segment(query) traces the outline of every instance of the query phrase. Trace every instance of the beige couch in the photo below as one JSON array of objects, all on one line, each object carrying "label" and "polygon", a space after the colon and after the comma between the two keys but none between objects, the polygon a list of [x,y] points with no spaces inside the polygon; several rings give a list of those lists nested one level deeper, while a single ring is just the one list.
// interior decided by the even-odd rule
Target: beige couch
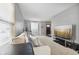
[{"label": "beige couch", "polygon": [[[38,47],[45,46],[49,46],[51,51],[50,52],[51,55],[75,55],[79,54],[75,51],[69,48],[63,46],[55,42],[50,38],[45,36],[37,36],[34,38],[32,38],[33,44],[34,42],[33,46],[35,46],[33,48],[35,53],[38,52],[38,51],[42,52],[40,50],[36,51],[38,50],[35,51],[35,48],[34,50],[36,44]],[[40,43],[39,44],[39,42],[40,42]],[[37,43],[38,43],[38,44],[37,45]],[[48,51],[48,53],[49,53],[49,52]],[[37,53],[37,54],[38,54],[39,53]]]}]

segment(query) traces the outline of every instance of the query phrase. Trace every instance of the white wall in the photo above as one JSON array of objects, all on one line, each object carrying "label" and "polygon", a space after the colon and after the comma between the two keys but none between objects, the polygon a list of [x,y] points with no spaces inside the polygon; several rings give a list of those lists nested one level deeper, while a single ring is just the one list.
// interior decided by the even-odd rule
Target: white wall
[{"label": "white wall", "polygon": [[72,24],[76,25],[76,38],[75,42],[78,43],[79,43],[79,4],[78,4],[74,6],[69,8],[69,9],[66,10],[51,18],[52,20],[52,29],[51,29],[52,31],[54,26],[64,25],[66,25],[70,24],[68,25]]},{"label": "white wall", "polygon": [[40,25],[41,25],[40,29],[41,35],[46,35],[46,22],[41,22]]},{"label": "white wall", "polygon": [[21,34],[23,32],[24,28],[24,20],[20,10],[18,4],[15,4],[15,13],[16,25],[16,36]]}]

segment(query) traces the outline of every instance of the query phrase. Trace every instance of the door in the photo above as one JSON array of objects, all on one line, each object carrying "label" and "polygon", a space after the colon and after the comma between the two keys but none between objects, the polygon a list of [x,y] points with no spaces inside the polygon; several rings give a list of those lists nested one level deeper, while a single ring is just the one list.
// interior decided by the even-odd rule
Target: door
[{"label": "door", "polygon": [[46,35],[49,36],[51,35],[51,24],[46,24]]}]

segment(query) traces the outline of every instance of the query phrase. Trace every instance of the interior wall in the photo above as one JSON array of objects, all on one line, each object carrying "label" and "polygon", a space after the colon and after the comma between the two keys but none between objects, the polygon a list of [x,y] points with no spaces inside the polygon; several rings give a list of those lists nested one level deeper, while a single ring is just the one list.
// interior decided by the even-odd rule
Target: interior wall
[{"label": "interior wall", "polygon": [[76,38],[75,42],[78,43],[79,43],[79,4],[78,4],[74,6],[69,8],[70,9],[65,10],[62,12],[51,18],[52,20],[52,30],[51,28],[53,34],[53,29],[55,26],[68,25],[73,25],[71,24],[76,25],[76,36],[75,40]]},{"label": "interior wall", "polygon": [[28,31],[31,31],[31,22],[37,22],[38,24],[38,32],[39,30],[38,35],[46,35],[46,24],[51,24],[51,22],[49,21],[31,21],[25,20],[24,23],[24,27],[26,30],[26,27]]},{"label": "interior wall", "polygon": [[25,31],[29,31],[30,33],[31,29],[31,24],[30,23],[32,22],[25,20],[24,21],[24,29]]},{"label": "interior wall", "polygon": [[42,22],[40,23],[41,27],[40,26],[41,30],[40,28],[41,32],[40,34],[42,35],[46,35],[46,24],[51,24],[51,22],[49,21],[45,21],[47,22]]},{"label": "interior wall", "polygon": [[21,34],[24,30],[24,19],[19,8],[18,4],[15,4],[15,13],[16,25],[16,36]]}]

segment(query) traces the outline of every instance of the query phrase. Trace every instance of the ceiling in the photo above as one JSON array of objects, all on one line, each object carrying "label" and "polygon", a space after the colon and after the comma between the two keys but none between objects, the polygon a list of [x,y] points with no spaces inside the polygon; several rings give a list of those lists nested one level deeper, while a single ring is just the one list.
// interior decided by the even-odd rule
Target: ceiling
[{"label": "ceiling", "polygon": [[24,19],[29,20],[39,21],[46,20],[44,21],[50,20],[51,17],[56,15],[69,8],[74,5],[76,4],[73,3],[20,3],[18,4],[23,15]]}]

